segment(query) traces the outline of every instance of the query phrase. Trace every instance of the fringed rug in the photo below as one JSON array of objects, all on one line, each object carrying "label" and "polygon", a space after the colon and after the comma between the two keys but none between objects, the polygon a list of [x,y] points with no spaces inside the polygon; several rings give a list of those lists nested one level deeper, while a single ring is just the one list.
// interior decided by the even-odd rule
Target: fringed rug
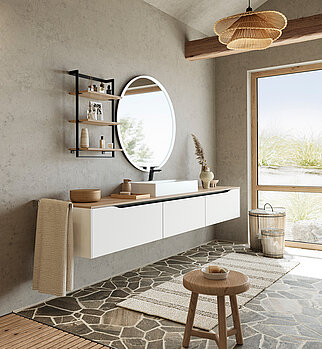
[{"label": "fringed rug", "polygon": [[[150,315],[174,321],[185,325],[191,292],[185,289],[182,284],[183,275],[144,292],[133,296],[119,303],[118,306]],[[251,255],[236,253],[231,253],[208,264],[217,265],[246,274],[250,280],[250,289],[246,292],[237,296],[239,306],[245,304],[300,263],[296,261],[288,259],[274,259]],[[215,296],[200,295],[198,299],[198,303],[195,317],[194,326],[206,330],[212,330],[217,324],[217,300]],[[228,317],[231,313],[229,299],[226,296],[226,313]]]}]

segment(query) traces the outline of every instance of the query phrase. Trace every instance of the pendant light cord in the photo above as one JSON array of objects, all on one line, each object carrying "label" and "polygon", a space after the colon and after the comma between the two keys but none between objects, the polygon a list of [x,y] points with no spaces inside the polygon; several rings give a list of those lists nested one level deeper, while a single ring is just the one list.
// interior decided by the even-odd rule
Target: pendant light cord
[{"label": "pendant light cord", "polygon": [[247,7],[246,12],[250,12],[254,10],[251,8],[251,0],[249,0],[248,3],[248,9]]}]

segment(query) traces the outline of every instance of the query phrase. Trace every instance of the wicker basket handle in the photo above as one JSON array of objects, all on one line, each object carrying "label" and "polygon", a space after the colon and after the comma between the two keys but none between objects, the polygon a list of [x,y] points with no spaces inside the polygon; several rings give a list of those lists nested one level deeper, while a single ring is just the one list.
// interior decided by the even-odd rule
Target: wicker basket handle
[{"label": "wicker basket handle", "polygon": [[267,205],[270,206],[270,207],[273,213],[274,211],[274,210],[271,204],[267,203],[264,205],[264,210],[266,210],[266,207]]}]

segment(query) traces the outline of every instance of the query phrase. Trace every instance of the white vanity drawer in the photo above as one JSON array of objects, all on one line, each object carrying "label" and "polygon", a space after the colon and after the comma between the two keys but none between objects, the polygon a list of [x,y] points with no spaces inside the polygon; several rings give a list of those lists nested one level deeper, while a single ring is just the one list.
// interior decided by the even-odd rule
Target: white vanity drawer
[{"label": "white vanity drawer", "polygon": [[[74,234],[75,238],[75,254],[82,257],[89,258],[94,258],[157,240],[162,239],[162,203],[153,203],[155,204],[133,206],[131,207],[110,207],[87,210],[91,212],[90,223],[91,229],[88,229],[88,223],[84,225],[84,229],[76,229]],[[90,244],[90,249],[87,245]]]},{"label": "white vanity drawer", "polygon": [[168,237],[203,227],[205,227],[205,197],[194,197],[190,198],[170,201],[163,203],[163,225],[164,237]]},{"label": "white vanity drawer", "polygon": [[210,225],[218,223],[235,218],[240,217],[240,192],[239,188],[235,188],[237,189],[232,189],[227,192],[214,194],[215,195],[210,195],[206,196],[206,225]]}]

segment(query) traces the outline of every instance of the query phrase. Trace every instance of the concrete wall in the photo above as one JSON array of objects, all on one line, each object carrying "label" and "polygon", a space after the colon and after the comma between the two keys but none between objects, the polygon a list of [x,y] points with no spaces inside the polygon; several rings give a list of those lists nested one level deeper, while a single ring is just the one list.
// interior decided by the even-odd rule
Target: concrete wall
[{"label": "concrete wall", "polygon": [[[216,108],[216,177],[220,179],[221,184],[233,184],[241,187],[241,218],[221,225],[216,226],[216,238],[247,242],[248,234],[247,230],[248,192],[247,178],[248,174],[247,169],[247,70],[257,69],[317,60],[322,59],[322,39],[309,42],[273,48],[266,50],[239,54],[215,59],[216,73],[215,102]],[[258,10],[279,10],[290,19],[322,13],[322,0],[286,0],[282,1],[276,0],[269,0]]]},{"label": "concrete wall", "polygon": [[[31,290],[36,208],[30,201],[44,197],[67,199],[71,188],[99,187],[105,195],[113,191],[125,177],[140,181],[147,176],[130,165],[121,153],[116,158],[105,160],[77,159],[66,150],[74,141],[74,128],[65,120],[74,118],[74,98],[66,94],[74,87],[74,80],[65,71],[79,68],[83,73],[107,78],[112,77],[116,79],[116,93],[120,93],[122,88],[130,78],[143,74],[154,76],[165,86],[172,100],[176,114],[177,132],[174,150],[162,173],[156,175],[159,179],[172,178],[197,178],[201,169],[194,158],[194,151],[190,133],[196,133],[207,152],[208,160],[213,167],[215,162],[213,61],[204,61],[192,63],[184,60],[184,43],[186,38],[193,39],[202,35],[140,0],[52,0],[48,1],[28,0],[1,0],[0,5],[0,88],[1,121],[0,134],[1,159],[0,168],[0,314],[40,301],[47,297]],[[197,231],[93,260],[76,259],[75,278],[77,288],[178,252],[211,239],[214,232],[212,228]]]}]

